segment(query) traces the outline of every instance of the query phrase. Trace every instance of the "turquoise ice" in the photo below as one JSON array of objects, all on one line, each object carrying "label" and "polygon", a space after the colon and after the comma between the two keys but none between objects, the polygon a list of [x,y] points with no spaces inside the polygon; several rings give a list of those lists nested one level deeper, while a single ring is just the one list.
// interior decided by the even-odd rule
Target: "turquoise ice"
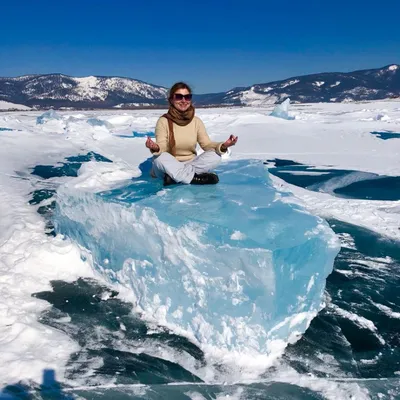
[{"label": "turquoise ice", "polygon": [[271,113],[270,115],[276,117],[288,120],[294,120],[295,118],[289,115],[289,113],[290,99],[286,99],[286,100],[282,102],[283,103],[277,105]]},{"label": "turquoise ice", "polygon": [[157,182],[146,176],[135,180],[128,186],[98,194],[83,193],[67,186],[59,189],[55,224],[58,231],[67,235],[89,251],[97,269],[108,279],[128,287],[135,296],[137,309],[146,318],[186,335],[199,344],[228,351],[244,352],[248,354],[270,354],[277,341],[284,344],[299,338],[322,306],[326,278],[332,270],[333,262],[339,248],[337,239],[325,221],[310,214],[292,202],[290,194],[280,192],[274,187],[262,162],[251,160],[242,160],[222,164],[219,170],[220,182],[217,186],[201,186],[181,185],[165,189]]},{"label": "turquoise ice", "polygon": [[52,109],[51,109],[38,116],[36,120],[36,124],[43,124],[50,120],[60,120],[61,118],[61,117],[57,112]]},{"label": "turquoise ice", "polygon": [[113,127],[112,124],[107,121],[97,118],[89,118],[87,121],[88,124],[95,127],[98,126],[103,126],[109,129]]}]

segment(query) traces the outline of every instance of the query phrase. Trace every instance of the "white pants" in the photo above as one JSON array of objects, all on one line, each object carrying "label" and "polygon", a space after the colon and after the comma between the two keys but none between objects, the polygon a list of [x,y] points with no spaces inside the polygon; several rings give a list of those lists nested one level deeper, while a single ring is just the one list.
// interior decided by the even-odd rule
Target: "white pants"
[{"label": "white pants", "polygon": [[191,160],[180,162],[173,156],[170,153],[164,152],[153,159],[153,171],[157,178],[164,179],[164,174],[168,174],[175,182],[189,184],[192,180],[195,173],[198,174],[208,172],[218,166],[221,161],[221,156],[214,151],[207,151]]}]

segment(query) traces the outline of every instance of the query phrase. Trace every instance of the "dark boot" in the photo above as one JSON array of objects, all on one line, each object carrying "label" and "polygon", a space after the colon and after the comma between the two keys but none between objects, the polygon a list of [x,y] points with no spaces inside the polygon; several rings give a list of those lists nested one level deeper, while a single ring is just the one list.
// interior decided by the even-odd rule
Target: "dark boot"
[{"label": "dark boot", "polygon": [[167,186],[172,185],[177,183],[169,176],[170,175],[164,174],[164,175],[164,186]]},{"label": "dark boot", "polygon": [[202,173],[200,174],[195,174],[191,182],[189,183],[199,185],[213,184],[217,184],[219,181],[218,175],[214,173]]}]

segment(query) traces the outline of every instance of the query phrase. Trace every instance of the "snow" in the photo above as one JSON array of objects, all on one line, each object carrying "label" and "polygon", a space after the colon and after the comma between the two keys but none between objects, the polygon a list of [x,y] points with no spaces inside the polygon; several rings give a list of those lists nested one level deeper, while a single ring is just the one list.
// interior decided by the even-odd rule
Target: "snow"
[{"label": "snow", "polygon": [[[4,112],[0,114],[0,127],[12,129],[0,132],[0,187],[3,193],[0,209],[0,351],[2,355],[0,363],[1,384],[13,383],[21,379],[33,379],[40,383],[43,368],[55,368],[58,379],[62,380],[65,365],[70,355],[79,346],[62,333],[39,323],[37,319],[40,312],[48,307],[48,303],[32,297],[32,293],[50,289],[50,280],[57,279],[72,281],[80,277],[93,277],[104,282],[106,278],[99,269],[94,268],[90,258],[82,259],[82,250],[75,241],[65,237],[50,237],[45,234],[45,221],[36,211],[36,207],[28,204],[33,190],[49,185],[74,193],[81,192],[90,197],[99,191],[113,188],[141,175],[138,166],[150,156],[144,146],[145,138],[122,138],[128,132],[154,130],[155,123],[164,110],[138,110],[126,111],[112,111],[58,112],[60,119],[36,125],[37,112]],[[205,109],[197,110],[213,140],[225,140],[230,134],[239,135],[239,142],[223,165],[226,171],[238,161],[252,159],[263,161],[276,158],[292,160],[324,169],[337,168],[393,176],[400,176],[400,140],[382,140],[370,133],[386,130],[400,132],[400,101],[393,100],[379,102],[310,104],[292,105],[291,114],[296,118],[290,122],[267,115],[272,111],[272,104],[257,108]],[[272,182],[277,191],[276,200],[288,206],[300,206],[316,216],[334,218],[365,227],[395,240],[400,240],[399,219],[400,201],[373,201],[338,198],[331,193],[314,192],[288,184],[280,179],[273,177]],[[110,159],[113,163],[90,162],[83,165],[77,178],[59,177],[46,181],[30,174],[30,169],[39,164],[56,165],[69,156],[86,153],[92,150]],[[137,228],[160,229],[161,234],[170,234],[170,240],[200,240],[201,232],[195,229],[167,227],[163,221],[151,215],[150,211],[136,221]],[[270,359],[248,356],[240,357],[241,373],[250,378],[263,371]],[[242,247],[249,239],[249,231],[232,227],[227,234],[232,246]],[[229,351],[210,349],[210,356],[217,364],[236,357]],[[341,313],[356,324],[374,333],[375,328],[370,321]],[[276,357],[280,355],[287,343],[277,341],[269,344],[269,351]],[[124,299],[134,299],[132,290],[121,282],[116,286]],[[92,118],[110,123],[93,127],[87,121]],[[296,318],[287,321],[287,326],[302,321],[303,315],[299,312]],[[178,319],[187,311],[174,308],[171,313]],[[318,281],[308,279],[305,287],[312,291]],[[168,317],[161,302],[157,315]],[[399,314],[389,309],[383,309],[395,319]],[[161,190],[158,194],[161,203],[167,191]],[[222,339],[228,341],[230,333],[226,328]],[[126,264],[124,272],[127,279],[128,266],[132,267],[132,262]],[[136,268],[147,268],[144,264],[135,263]],[[82,82],[89,91],[90,81]],[[239,372],[232,379],[243,379]],[[378,119],[377,114],[388,117]],[[114,214],[108,214],[104,217],[111,218]],[[311,228],[309,235],[315,234]]]},{"label": "snow", "polygon": [[[91,101],[96,100],[101,101],[105,101],[109,95],[110,91],[117,91],[119,95],[130,97],[137,96],[149,99],[153,98],[157,99],[166,98],[167,92],[166,88],[154,86],[143,82],[128,78],[112,77],[98,77],[94,76],[78,77],[73,77],[62,75],[50,75],[48,76],[28,76],[16,78],[8,78],[15,80],[30,80],[23,89],[23,93],[29,95],[33,99],[42,99],[46,98],[50,99],[59,100],[82,101],[87,100]],[[43,92],[44,87],[43,83],[49,84],[49,91]],[[61,82],[61,78],[67,80],[67,82]],[[70,89],[66,95],[65,89]]]},{"label": "snow", "polygon": [[[257,93],[254,91],[254,87],[252,87],[248,90],[247,90],[240,92],[238,96],[236,96],[240,98],[242,104],[247,105],[255,106],[259,106],[271,104],[274,104],[278,98],[277,96],[270,95],[266,95],[263,93]],[[235,95],[231,98],[235,99]]]},{"label": "snow", "polygon": [[97,99],[103,101],[105,100],[108,94],[107,90],[102,90],[99,86],[99,78],[92,76],[88,76],[90,77],[74,78],[74,79],[78,84],[74,91],[76,95],[84,99]]},{"label": "snow", "polygon": [[262,90],[265,94],[266,93],[274,89],[273,87],[264,87],[266,88],[262,88]]},{"label": "snow", "polygon": [[145,107],[154,106],[154,103],[123,103],[116,105],[112,108],[124,108],[137,107],[142,106],[140,107]]},{"label": "snow", "polygon": [[161,98],[166,97],[167,89],[155,87],[149,84],[132,79],[115,77],[105,78],[90,76],[89,77],[75,78],[71,78],[78,84],[74,91],[74,95],[86,99],[96,99],[105,100],[110,92],[108,91],[119,90],[128,93],[134,93],[139,96],[146,98]]},{"label": "snow", "polygon": [[291,80],[287,82],[286,82],[279,87],[282,89],[286,87],[291,86],[298,83],[299,82],[301,81],[297,79],[293,79],[295,80]]},{"label": "snow", "polygon": [[31,108],[23,105],[11,103],[6,101],[0,100],[0,110],[8,110],[12,109],[17,110],[31,110]]}]

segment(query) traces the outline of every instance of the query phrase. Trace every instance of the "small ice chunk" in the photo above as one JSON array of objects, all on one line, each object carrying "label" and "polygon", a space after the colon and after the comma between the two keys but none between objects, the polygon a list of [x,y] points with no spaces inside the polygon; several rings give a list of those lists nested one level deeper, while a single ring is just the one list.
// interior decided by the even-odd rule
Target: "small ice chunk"
[{"label": "small ice chunk", "polygon": [[242,240],[246,239],[246,235],[245,234],[241,232],[236,230],[231,236],[231,240]]},{"label": "small ice chunk", "polygon": [[43,124],[47,122],[49,120],[60,120],[61,118],[62,117],[58,114],[52,109],[50,109],[38,117],[37,116],[36,124]]},{"label": "small ice chunk", "polygon": [[290,116],[289,113],[290,99],[288,98],[282,103],[277,105],[274,109],[270,115],[271,116],[288,120],[294,120],[295,118]]},{"label": "small ice chunk", "polygon": [[87,121],[88,124],[95,127],[96,126],[103,126],[109,129],[113,127],[113,125],[107,121],[102,120],[98,118],[89,118]]},{"label": "small ice chunk", "polygon": [[378,114],[375,119],[378,121],[386,121],[390,120],[390,117],[388,115],[384,114]]}]

